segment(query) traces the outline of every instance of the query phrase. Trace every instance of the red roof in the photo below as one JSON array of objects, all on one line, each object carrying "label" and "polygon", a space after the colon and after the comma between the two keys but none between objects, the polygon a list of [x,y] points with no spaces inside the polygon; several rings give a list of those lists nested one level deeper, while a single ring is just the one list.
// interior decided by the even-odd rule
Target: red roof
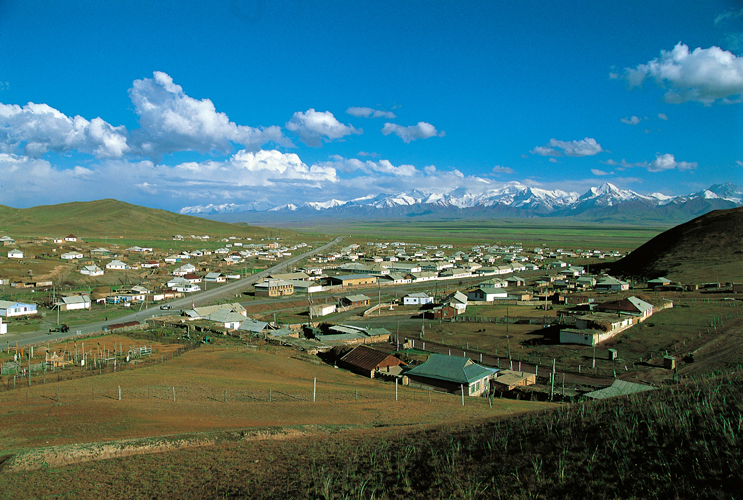
[{"label": "red roof", "polygon": [[405,363],[390,354],[362,345],[361,344],[341,358],[342,362],[347,364],[356,366],[363,369],[371,371],[375,369],[381,365],[386,366],[397,366]]}]

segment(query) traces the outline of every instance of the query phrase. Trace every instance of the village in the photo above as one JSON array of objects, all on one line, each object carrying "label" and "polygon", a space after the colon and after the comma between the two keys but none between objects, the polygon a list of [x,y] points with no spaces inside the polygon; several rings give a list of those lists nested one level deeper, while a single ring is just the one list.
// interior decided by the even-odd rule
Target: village
[{"label": "village", "polygon": [[[601,273],[589,274],[589,268],[599,269],[603,259],[620,257],[618,251],[488,245],[459,249],[450,244],[429,245],[401,242],[353,243],[313,255],[288,269],[281,266],[281,259],[313,248],[306,242],[253,241],[231,237],[213,241],[207,236],[174,236],[172,240],[186,245],[211,242],[201,248],[171,252],[144,246],[96,245],[71,234],[64,238],[38,239],[18,243],[7,235],[0,240],[10,248],[0,267],[6,298],[32,295],[36,301],[0,300],[0,334],[12,333],[15,319],[30,319],[26,329],[49,324],[49,333],[69,331],[64,316],[78,311],[77,321],[85,322],[85,315],[105,311],[104,333],[155,327],[181,332],[182,338],[205,343],[224,336],[247,342],[280,345],[320,358],[356,373],[409,386],[462,396],[501,395],[524,397],[524,387],[535,386],[525,396],[554,399],[555,372],[540,368],[523,353],[515,363],[509,347],[507,356],[467,346],[446,346],[424,335],[425,324],[472,322],[467,310],[506,312],[506,318],[493,315],[486,320],[505,323],[532,314],[527,323],[549,328],[549,344],[591,348],[593,360],[589,366],[563,367],[562,372],[574,372],[570,392],[563,387],[559,399],[572,400],[607,385],[606,371],[595,384],[580,378],[581,373],[597,373],[596,348],[601,359],[617,360],[617,350],[608,346],[611,340],[675,304],[658,293],[680,293],[700,290],[700,284],[676,284],[663,277],[643,282],[629,282]],[[277,265],[240,294],[237,301],[172,309],[170,302],[244,278],[268,267],[266,261]],[[7,276],[2,267],[36,261],[53,262],[59,277],[59,265],[65,266],[65,284],[36,272],[32,276]],[[134,308],[154,307],[159,312],[143,322],[117,322],[115,318]],[[39,369],[56,369],[86,358],[70,354],[67,360],[49,352]],[[3,369],[3,376],[24,371],[16,344],[15,355]],[[615,380],[622,388],[615,394],[651,389],[651,385]],[[674,371],[678,359],[666,352],[661,358],[661,366]],[[129,283],[105,284],[110,276],[125,276]],[[701,287],[720,289],[724,284],[710,283]],[[419,334],[411,335],[410,328],[423,328]],[[373,319],[375,327],[361,326]],[[400,333],[400,320],[408,324]],[[79,273],[77,282],[69,277]]]}]

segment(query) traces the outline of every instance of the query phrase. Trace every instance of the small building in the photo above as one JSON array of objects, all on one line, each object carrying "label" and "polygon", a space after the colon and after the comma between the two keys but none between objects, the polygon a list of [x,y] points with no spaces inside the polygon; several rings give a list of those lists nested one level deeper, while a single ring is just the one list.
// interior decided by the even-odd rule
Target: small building
[{"label": "small building", "polygon": [[29,304],[10,301],[0,300],[0,316],[5,317],[12,317],[32,315],[37,314],[37,306],[34,304]]},{"label": "small building", "polygon": [[85,256],[80,252],[74,251],[70,251],[72,252],[66,252],[60,255],[60,258],[66,260],[74,260],[81,259]]},{"label": "small building", "polygon": [[86,294],[82,295],[78,295],[65,297],[61,297],[61,299],[54,305],[58,306],[61,311],[66,311],[82,309],[90,309],[91,305],[90,297]]},{"label": "small building", "polygon": [[433,299],[434,298],[423,292],[418,292],[416,293],[411,293],[403,297],[403,305],[424,305],[433,303]]},{"label": "small building", "polygon": [[375,373],[380,372],[398,375],[401,371],[399,367],[406,366],[404,362],[392,355],[364,345],[359,345],[342,357],[338,362],[338,366],[347,369],[352,372],[371,378],[375,378]]},{"label": "small building", "polygon": [[611,291],[622,291],[629,290],[629,283],[612,277],[610,276],[606,276],[598,281],[595,286],[596,290]]},{"label": "small building", "polygon": [[346,275],[332,276],[328,278],[331,285],[339,285],[343,287],[368,286],[377,284],[378,277],[374,276],[361,274],[355,274],[351,275]]},{"label": "small building", "polygon": [[24,256],[23,252],[17,249],[13,249],[8,252],[7,255],[8,258],[22,259]]},{"label": "small building", "polygon": [[497,289],[489,288],[478,288],[474,290],[467,293],[468,300],[477,301],[484,301],[489,302],[500,299],[505,299],[509,297],[507,292],[494,291]]},{"label": "small building", "polygon": [[104,274],[104,271],[101,269],[96,265],[90,265],[88,266],[84,266],[80,271],[80,273],[85,275],[92,276],[99,276]]},{"label": "small building", "polygon": [[369,306],[371,298],[367,296],[362,294],[355,295],[350,295],[343,298],[343,304],[349,307],[358,307]]},{"label": "small building", "polygon": [[337,308],[336,304],[317,304],[311,305],[309,309],[311,317],[321,317],[326,316],[332,314],[336,312]]},{"label": "small building", "polygon": [[106,265],[106,269],[111,270],[125,270],[129,269],[129,266],[125,263],[117,259],[114,259]]},{"label": "small building", "polygon": [[281,280],[268,280],[254,285],[255,293],[256,296],[271,297],[276,297],[288,295],[292,295],[294,292],[294,286],[289,282]]},{"label": "small building", "polygon": [[584,394],[584,398],[595,399],[602,399],[652,390],[656,388],[652,386],[646,385],[623,381],[623,380],[615,379],[611,386]]},{"label": "small building", "polygon": [[455,394],[462,394],[462,390],[466,396],[477,396],[489,392],[491,380],[499,370],[482,366],[475,363],[471,359],[464,357],[448,356],[439,354],[431,354],[424,363],[413,368],[405,373],[409,380],[409,385],[438,390]]},{"label": "small building", "polygon": [[536,374],[521,371],[507,370],[502,370],[492,382],[494,390],[503,392],[512,390],[517,387],[532,385],[536,384]]}]

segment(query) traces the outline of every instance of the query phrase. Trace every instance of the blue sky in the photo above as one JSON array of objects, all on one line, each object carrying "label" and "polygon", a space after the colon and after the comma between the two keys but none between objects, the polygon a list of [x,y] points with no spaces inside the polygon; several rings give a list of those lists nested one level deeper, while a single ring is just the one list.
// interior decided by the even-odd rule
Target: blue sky
[{"label": "blue sky", "polygon": [[194,205],[257,202],[270,205],[351,198],[418,189],[431,192],[486,191],[508,183],[581,192],[605,182],[642,193],[687,194],[720,182],[743,184],[743,5],[740,1],[513,2],[373,1],[296,2],[274,1],[157,2],[131,0],[104,2],[0,1],[0,170],[3,176],[0,204],[16,207],[110,198],[171,210]]}]

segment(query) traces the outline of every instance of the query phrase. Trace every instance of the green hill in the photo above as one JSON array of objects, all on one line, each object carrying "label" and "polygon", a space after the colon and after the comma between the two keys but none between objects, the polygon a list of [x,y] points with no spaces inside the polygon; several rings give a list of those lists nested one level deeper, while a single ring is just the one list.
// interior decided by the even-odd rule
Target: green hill
[{"label": "green hill", "polygon": [[264,237],[277,232],[258,227],[218,222],[196,217],[178,214],[164,210],[147,208],[111,199],[105,199],[91,202],[75,202],[56,205],[48,205],[22,209],[0,206],[0,232],[16,237],[23,236],[65,236],[71,233],[81,238],[108,237],[117,237],[122,236],[127,238],[146,237],[169,237],[176,234],[191,235],[229,236]]}]

